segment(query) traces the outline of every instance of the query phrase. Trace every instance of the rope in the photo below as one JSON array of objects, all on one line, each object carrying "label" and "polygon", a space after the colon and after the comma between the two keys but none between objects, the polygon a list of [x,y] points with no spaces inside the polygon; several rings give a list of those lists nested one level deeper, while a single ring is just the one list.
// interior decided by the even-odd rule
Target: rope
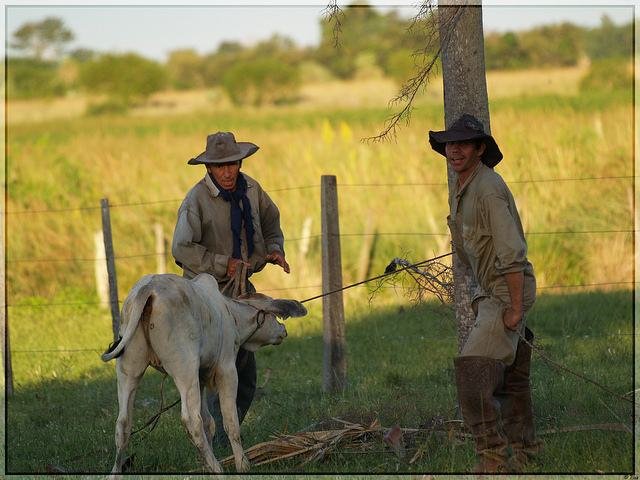
[{"label": "rope", "polygon": [[179,398],[172,404],[167,407],[163,407],[164,401],[163,388],[165,379],[167,378],[166,372],[161,382],[160,391],[160,396],[161,400],[159,412],[146,422],[143,426],[136,430],[132,432],[130,436],[138,433],[148,426],[152,424],[152,427],[143,438],[140,439],[140,443],[154,430],[161,415],[166,411],[170,409],[179,403],[182,400]]},{"label": "rope", "polygon": [[[388,267],[384,274],[365,280],[328,292],[303,300],[299,303],[304,303],[337,293],[342,291],[392,275],[430,263],[452,255],[451,252],[414,264],[409,264],[399,269]],[[236,270],[233,277],[223,288],[222,293],[227,293],[234,298],[246,292],[247,274],[247,269],[246,265],[241,263]],[[521,339],[526,343],[539,355],[548,362],[563,370],[595,385],[615,396],[630,403],[636,403],[630,399],[617,393],[598,383],[586,377],[563,366],[547,357],[535,346],[525,338],[523,334],[519,332]],[[152,429],[139,441],[141,442],[151,433],[157,424],[160,416],[166,411],[181,402],[180,398],[166,408],[162,406],[164,402],[163,392],[163,385],[167,375],[166,373],[161,383],[160,392],[161,400],[160,411],[155,415],[140,428],[131,433],[131,436],[139,432],[148,426],[152,424]],[[570,427],[570,429],[550,430],[544,433],[556,433],[559,431],[576,431],[584,427]],[[587,427],[590,429],[601,427],[601,425]],[[606,429],[612,429],[608,424]],[[625,424],[624,428],[629,429]]]},{"label": "rope", "polygon": [[573,371],[551,359],[542,353],[539,348],[535,346],[525,338],[521,332],[518,332],[521,339],[539,355],[545,360],[550,363],[559,368],[584,380],[590,383],[623,400],[629,402],[633,404],[640,405],[640,403],[634,401],[624,396],[617,393],[606,387],[587,377],[583,375]]}]

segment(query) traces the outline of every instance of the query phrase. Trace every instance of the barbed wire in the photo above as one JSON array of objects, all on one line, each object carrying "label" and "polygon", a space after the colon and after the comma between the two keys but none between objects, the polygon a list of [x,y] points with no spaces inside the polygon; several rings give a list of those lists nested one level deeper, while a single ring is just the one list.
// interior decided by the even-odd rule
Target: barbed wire
[{"label": "barbed wire", "polygon": [[[77,307],[101,305],[108,306],[111,302],[97,301],[95,302],[63,302],[36,304],[6,304],[6,308],[43,308],[63,306]],[[576,285],[566,285],[538,286],[537,290],[584,288],[590,288],[610,286],[637,285],[640,281],[611,282],[595,283]],[[322,289],[322,285],[313,285],[309,286],[296,286],[279,288],[261,289],[263,293],[299,290],[305,290]],[[412,287],[398,286],[379,286],[375,288],[381,288],[399,290],[410,290]],[[358,285],[354,288],[366,288],[370,290],[373,288],[365,285]],[[124,303],[120,299],[119,304]]]},{"label": "barbed wire", "polygon": [[[613,234],[624,233],[631,234],[638,233],[640,230],[628,229],[623,229],[619,230],[592,230],[570,231],[532,232],[527,232],[526,236],[535,235],[574,235]],[[342,233],[338,236],[343,238],[354,237],[379,236],[450,236],[449,232],[394,232],[376,232],[374,233]],[[106,260],[105,258],[59,258],[37,259],[5,259],[6,264],[29,263],[46,263],[69,262],[92,262]],[[161,253],[144,253],[142,254],[114,256],[114,260],[120,260],[151,257],[162,255]],[[305,237],[287,239],[288,243],[321,238],[321,235],[312,235]]]},{"label": "barbed wire", "polygon": [[[572,178],[550,179],[524,180],[512,180],[506,181],[507,184],[540,183],[582,181],[617,180],[634,179],[639,177],[633,175],[625,175],[621,176],[585,177]],[[419,187],[428,186],[435,186],[446,187],[449,185],[444,182],[432,182],[428,183],[421,182],[417,183],[352,183],[348,184],[344,183],[338,183],[338,187],[355,187],[359,188],[374,187],[394,187],[403,188],[413,186]],[[76,211],[101,210],[102,206],[91,206],[87,207],[73,207],[57,209],[30,210],[16,211],[8,211],[0,212],[0,214],[15,215],[49,213],[56,213]],[[184,199],[171,199],[169,200],[163,200],[144,202],[139,202],[115,204],[110,204],[109,208],[120,208],[138,206],[144,206],[167,203],[180,203]],[[321,185],[306,185],[308,186],[286,187],[274,189],[269,189],[270,192],[277,192],[321,188]]]},{"label": "barbed wire", "polygon": [[[372,339],[395,340],[419,340],[456,341],[458,336],[436,336],[414,335],[376,335],[354,334],[346,334],[345,339]],[[566,335],[544,336],[536,336],[536,342],[555,340],[553,341],[572,340],[586,340],[606,338],[618,338],[639,337],[640,333],[604,333],[600,334]],[[31,349],[27,350],[16,350],[12,349],[12,353],[29,354],[52,354],[75,353],[94,353],[100,356],[104,351],[104,347],[88,348],[58,349],[54,350],[50,349],[44,350]],[[287,336],[287,342],[305,340],[323,340],[323,334],[314,335],[300,336],[296,337],[292,336]]]}]

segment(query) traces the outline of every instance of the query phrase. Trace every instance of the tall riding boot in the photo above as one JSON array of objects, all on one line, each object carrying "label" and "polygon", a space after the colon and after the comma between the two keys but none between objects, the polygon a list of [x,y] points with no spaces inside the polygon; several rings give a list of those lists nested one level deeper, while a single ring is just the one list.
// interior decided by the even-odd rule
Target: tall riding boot
[{"label": "tall riding boot", "polygon": [[[509,461],[510,470],[519,471],[531,460],[542,452],[543,441],[536,436],[532,406],[530,383],[531,346],[522,340],[518,346],[514,363],[506,369],[502,388],[495,394],[500,403],[505,432],[514,454]],[[534,336],[530,329],[525,328],[525,338],[530,344],[533,340]]]},{"label": "tall riding boot", "polygon": [[454,363],[459,404],[466,427],[470,430],[475,442],[474,450],[480,457],[479,463],[472,469],[471,473],[494,473],[507,471],[507,439],[502,430],[503,426],[501,419],[500,405],[494,395],[502,384],[505,368],[504,362],[486,357],[470,356],[454,358]]}]

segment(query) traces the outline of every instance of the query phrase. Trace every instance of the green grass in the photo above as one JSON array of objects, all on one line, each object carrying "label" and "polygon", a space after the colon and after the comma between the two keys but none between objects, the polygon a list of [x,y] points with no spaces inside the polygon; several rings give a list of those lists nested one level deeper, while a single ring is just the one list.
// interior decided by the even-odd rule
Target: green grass
[{"label": "green grass", "polygon": [[[245,448],[271,439],[276,434],[330,428],[332,416],[368,426],[375,418],[384,427],[418,428],[434,419],[459,420],[452,363],[457,351],[454,319],[436,314],[428,304],[415,308],[401,299],[394,305],[378,305],[375,300],[347,309],[348,389],[334,394],[322,392],[322,331],[320,307],[311,304],[308,318],[287,320],[290,335],[281,346],[263,348],[257,353],[259,385],[264,380],[267,368],[271,369],[270,381],[258,393],[242,428]],[[15,396],[7,400],[7,473],[36,475],[60,467],[69,473],[99,474],[109,471],[114,458],[113,435],[117,410],[115,363],[105,364],[98,358],[110,338],[110,316],[94,307],[65,307],[66,313],[38,325],[44,307],[22,307],[13,314],[12,332],[16,350],[13,356]],[[631,405],[533,355],[532,375],[535,422],[547,445],[542,461],[527,470],[532,474],[592,474],[598,471],[624,475],[634,470],[634,437],[627,432],[601,430],[559,431],[568,427],[613,423],[633,424]],[[528,320],[546,356],[624,396],[633,390],[632,299],[630,291],[591,292],[587,293],[541,294]],[[413,447],[425,452],[414,465],[403,464],[375,437],[378,447],[365,454],[356,454],[347,445],[317,463],[300,466],[295,459],[253,468],[252,473],[330,474],[335,473],[376,474],[462,473],[475,463],[471,440],[450,444],[445,437],[434,434],[419,438]],[[136,451],[133,473],[197,473],[202,464],[181,423],[179,406],[164,413],[155,429],[143,441],[143,433],[133,437],[129,452]],[[134,424],[139,427],[158,411],[161,374],[150,368],[140,386],[134,411]],[[179,397],[171,380],[163,387],[166,404]],[[220,450],[219,457],[230,455],[230,450]],[[33,326],[39,325],[39,335],[33,335]]]},{"label": "green grass", "polygon": [[[7,297],[15,395],[7,400],[5,468],[16,478],[41,478],[46,472],[101,473],[110,470],[114,455],[113,431],[117,412],[115,364],[104,365],[98,357],[112,339],[110,314],[96,305],[93,234],[101,228],[100,198],[109,198],[121,300],[138,278],[156,269],[154,223],[161,223],[169,246],[179,205],[186,192],[203,176],[205,170],[185,165],[188,159],[204,150],[206,134],[219,130],[232,130],[238,139],[256,142],[262,150],[246,162],[242,169],[258,179],[280,207],[291,276],[269,266],[254,279],[258,289],[275,297],[304,299],[320,294],[320,176],[338,176],[344,285],[356,281],[367,218],[372,211],[374,235],[368,277],[378,276],[395,256],[420,261],[448,252],[446,167],[425,139],[427,130],[443,128],[441,99],[421,99],[410,125],[402,128],[395,143],[367,143],[360,140],[379,134],[389,113],[385,108],[320,106],[220,110],[206,98],[201,111],[183,114],[92,117],[7,125]],[[529,318],[545,356],[624,395],[633,390],[633,226],[634,186],[632,101],[628,93],[603,94],[595,91],[578,96],[553,95],[501,98],[491,101],[491,128],[506,158],[496,169],[510,185],[520,211],[539,288],[539,298]],[[416,427],[435,418],[452,419],[458,417],[451,359],[456,355],[456,329],[452,319],[420,307],[416,311],[401,289],[384,289],[370,299],[369,287],[345,291],[348,351],[348,390],[342,394],[322,393],[322,326],[320,301],[308,302],[309,316],[287,321],[290,336],[279,348],[268,347],[258,352],[259,384],[271,367],[270,382],[260,391],[243,427],[246,448],[282,432],[293,433],[334,416],[365,423],[377,417],[383,426]],[[629,404],[535,356],[532,375],[536,423],[546,443],[545,457],[527,473],[561,478],[563,474],[630,473],[635,465],[635,437],[624,432],[601,430],[561,431],[569,427],[608,423],[633,423]],[[304,478],[367,478],[382,472],[413,479],[425,472],[460,473],[475,462],[470,441],[458,445],[434,434],[417,441],[422,457],[413,465],[400,464],[384,446],[358,456],[346,448],[316,464],[299,467],[294,460],[256,469],[251,479],[272,478],[272,472],[293,472]],[[197,477],[201,463],[181,424],[177,407],[164,414],[156,428],[135,450],[134,473],[176,473],[176,478]],[[138,426],[157,412],[161,374],[149,370],[139,390],[134,415]],[[312,217],[312,236],[306,257],[300,252],[302,224]],[[172,382],[165,384],[166,402],[178,397]],[[180,273],[168,254],[167,271]]]}]

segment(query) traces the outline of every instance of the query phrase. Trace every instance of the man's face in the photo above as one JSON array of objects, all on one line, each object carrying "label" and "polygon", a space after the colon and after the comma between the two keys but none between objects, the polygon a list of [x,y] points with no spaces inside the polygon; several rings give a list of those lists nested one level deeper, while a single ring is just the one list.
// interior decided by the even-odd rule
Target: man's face
[{"label": "man's face", "polygon": [[240,168],[240,161],[217,164],[211,164],[207,165],[207,171],[212,174],[217,183],[224,189],[228,191],[235,191],[238,176]]},{"label": "man's face", "polygon": [[451,167],[458,175],[463,174],[466,172],[470,173],[480,160],[481,156],[485,149],[486,146],[483,142],[478,149],[474,140],[463,140],[465,141],[448,142],[445,147],[446,157]]}]

